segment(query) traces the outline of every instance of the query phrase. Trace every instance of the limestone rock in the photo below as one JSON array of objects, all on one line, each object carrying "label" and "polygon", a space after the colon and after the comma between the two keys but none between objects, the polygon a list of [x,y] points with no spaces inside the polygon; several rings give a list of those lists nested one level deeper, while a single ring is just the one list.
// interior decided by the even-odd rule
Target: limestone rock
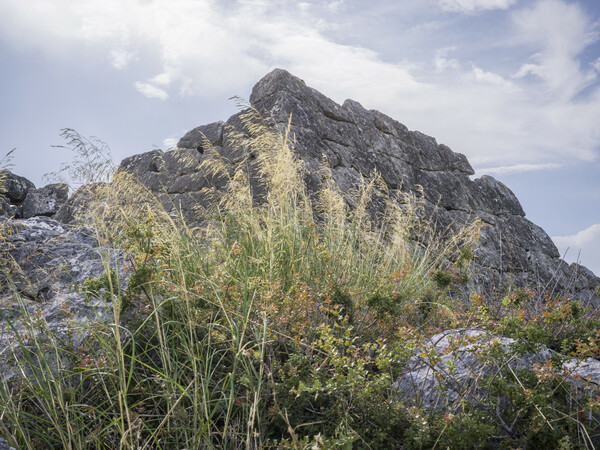
[{"label": "limestone rock", "polygon": [[[517,198],[507,186],[487,174],[475,180],[469,179],[474,172],[466,157],[418,131],[411,131],[405,126],[380,112],[366,109],[354,100],[346,100],[341,106],[284,70],[276,69],[259,81],[252,90],[249,103],[280,130],[285,129],[291,114],[291,129],[295,153],[307,169],[306,182],[310,192],[318,189],[321,183],[320,165],[324,159],[329,163],[336,184],[345,192],[355,189],[361,177],[370,178],[376,171],[383,178],[393,198],[400,198],[402,192],[415,191],[422,187],[425,203],[434,221],[441,227],[456,227],[480,217],[484,223],[481,241],[475,252],[473,289],[495,298],[509,285],[543,291],[564,292],[586,303],[599,304],[595,290],[600,284],[600,280],[592,274],[570,267],[561,259],[550,237],[539,227],[528,220]],[[168,208],[182,211],[185,218],[195,223],[195,207],[208,205],[215,199],[207,197],[205,187],[217,192],[225,187],[226,180],[209,178],[200,168],[206,142],[210,142],[224,160],[233,163],[245,157],[230,141],[231,129],[244,133],[240,117],[243,112],[232,116],[228,120],[198,127],[187,133],[179,142],[179,149],[168,152],[155,151],[128,158],[121,163],[121,169],[136,174],[147,187],[159,195]],[[255,196],[260,197],[260,189],[257,185]],[[251,167],[252,155],[246,155]]]},{"label": "limestone rock", "polygon": [[16,218],[20,217],[21,213],[21,207],[10,203],[8,198],[0,195],[0,217],[11,218]]},{"label": "limestone rock", "polygon": [[104,273],[107,260],[111,265],[123,284],[126,280],[123,261],[124,253],[99,245],[91,229],[73,229],[53,219],[46,217],[36,217],[25,220],[2,221],[4,240],[0,240],[0,253],[5,269],[0,275],[0,353],[3,363],[0,369],[0,378],[9,379],[17,373],[19,346],[16,338],[17,334],[24,337],[33,330],[26,325],[36,320],[44,326],[32,328],[45,335],[52,334],[54,339],[66,346],[78,346],[85,338],[85,329],[81,326],[94,322],[111,320],[111,304],[99,298],[86,299],[85,295],[73,288],[82,285],[88,277],[98,277]]},{"label": "limestone rock", "polygon": [[0,438],[0,450],[15,450],[14,448],[10,446],[8,442],[4,439]]},{"label": "limestone rock", "polygon": [[224,129],[224,122],[220,121],[214,123],[197,127],[187,133],[184,137],[180,139],[177,145],[178,148],[196,148],[199,152],[203,153],[203,147],[205,143],[205,140],[213,146],[222,146]]},{"label": "limestone rock", "polygon": [[19,204],[23,202],[26,196],[29,191],[35,189],[35,185],[30,181],[23,177],[13,174],[7,170],[0,170],[0,180],[5,180],[0,186],[0,195],[7,197],[10,202],[14,204]]},{"label": "limestone rock", "polygon": [[168,152],[157,150],[126,158],[121,162],[120,170],[125,170],[136,175],[140,182],[152,191],[156,193],[167,210],[174,211],[182,211],[183,215],[190,223],[195,223],[197,207],[209,207],[213,199],[209,199],[203,192],[204,187],[224,188],[226,183],[224,179],[208,175],[200,166],[203,159],[203,151],[199,150],[200,142],[190,138],[190,144],[194,147],[184,149],[182,148]]},{"label": "limestone rock", "polygon": [[50,184],[42,188],[30,190],[27,194],[24,201],[22,209],[22,214],[23,218],[29,218],[37,216],[53,216],[59,210],[60,206],[66,202],[68,198],[68,186],[63,183],[58,183],[54,184]]},{"label": "limestone rock", "polygon": [[0,170],[0,217],[9,218],[17,218],[21,217],[22,211],[22,204],[28,192],[35,189],[35,185],[30,181],[23,177],[14,174],[8,170]]},{"label": "limestone rock", "polygon": [[[488,396],[486,388],[490,376],[498,376],[501,369],[509,367],[515,372],[521,369],[533,369],[536,364],[543,365],[552,358],[555,352],[542,345],[528,351],[522,351],[514,339],[496,336],[478,329],[459,329],[446,331],[431,337],[425,347],[409,361],[406,372],[395,384],[398,394],[398,398],[407,403],[421,406],[427,409],[453,409],[463,399],[477,406],[485,403]],[[588,357],[585,361],[573,358],[562,365],[562,372],[571,386],[580,390],[597,392],[600,387],[600,361]]]}]

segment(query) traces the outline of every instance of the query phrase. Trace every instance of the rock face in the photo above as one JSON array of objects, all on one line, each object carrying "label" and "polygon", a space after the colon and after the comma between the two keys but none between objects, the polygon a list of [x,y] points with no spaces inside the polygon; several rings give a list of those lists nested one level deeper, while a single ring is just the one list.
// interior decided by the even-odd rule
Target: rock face
[{"label": "rock face", "polygon": [[100,246],[90,229],[73,229],[53,219],[46,217],[35,217],[24,220],[0,221],[3,238],[0,242],[0,256],[4,269],[0,275],[0,353],[3,363],[0,369],[0,378],[11,379],[18,371],[18,360],[20,352],[18,336],[26,340],[31,333],[54,336],[66,351],[78,346],[85,337],[85,330],[80,326],[96,321],[111,320],[112,304],[98,298],[89,298],[72,287],[77,286],[81,287],[86,279],[98,277],[106,271],[104,261],[109,260],[124,284],[123,254],[112,249]]},{"label": "rock face", "polygon": [[[481,406],[489,396],[485,389],[490,377],[498,376],[501,370],[510,367],[515,373],[521,369],[532,369],[543,366],[557,354],[543,345],[533,351],[522,351],[514,339],[495,336],[477,329],[458,329],[444,332],[431,337],[423,350],[409,361],[406,372],[394,385],[403,401],[429,409],[454,409],[462,398],[474,405]],[[568,383],[575,388],[586,391],[600,389],[600,361],[592,358],[581,360],[572,358],[561,366],[559,372],[565,375]]]},{"label": "rock face", "polygon": [[53,217],[59,221],[68,224],[74,224],[77,220],[76,216],[77,212],[83,210],[97,198],[98,194],[107,184],[99,181],[98,183],[92,183],[81,187],[65,202],[61,206]]},{"label": "rock face", "polygon": [[211,178],[199,167],[202,161],[203,153],[196,148],[191,149],[179,149],[168,152],[157,150],[124,159],[121,163],[121,168],[135,174],[141,182],[153,192],[158,195],[167,210],[181,210],[185,218],[193,223],[196,216],[196,208],[202,206],[209,206],[211,201],[202,191],[203,187],[212,186],[219,188],[225,187],[225,181]]},{"label": "rock face", "polygon": [[27,219],[36,216],[52,216],[57,213],[61,205],[67,201],[68,197],[68,185],[61,183],[47,185],[40,189],[33,189],[28,192],[22,207],[22,217]]},{"label": "rock face", "polygon": [[[566,292],[584,302],[597,305],[599,301],[595,291],[600,284],[600,280],[585,268],[575,265],[569,266],[563,261],[550,237],[538,226],[528,220],[517,198],[507,186],[487,175],[471,180],[474,171],[464,155],[454,152],[431,137],[416,131],[409,131],[407,127],[378,111],[364,109],[357,101],[347,100],[340,106],[284,70],[276,69],[257,83],[251,94],[250,103],[266,117],[270,117],[280,129],[285,127],[291,114],[291,132],[294,137],[296,154],[306,166],[308,189],[316,189],[321,182],[318,170],[323,159],[327,160],[336,183],[344,192],[356,186],[361,177],[370,178],[375,170],[381,175],[394,198],[401,192],[413,191],[422,185],[425,202],[434,219],[443,227],[469,223],[479,216],[485,224],[474,264],[476,289],[487,295],[495,296],[509,285],[531,288],[539,291]],[[159,150],[127,158],[121,164],[121,168],[136,174],[147,187],[162,196],[163,202],[169,208],[180,209],[188,220],[195,221],[194,206],[210,203],[201,190],[205,187],[224,188],[225,180],[208,178],[199,168],[208,141],[222,155],[232,161],[241,158],[228,139],[231,128],[241,130],[240,114],[233,115],[226,123],[220,122],[198,127],[189,132],[179,141],[177,150],[163,153]]]},{"label": "rock face", "polygon": [[12,203],[22,203],[25,199],[26,196],[29,191],[35,189],[35,185],[30,181],[23,177],[13,174],[7,170],[2,170],[0,173],[0,179],[3,179],[3,183],[0,187],[0,195],[4,196]]},{"label": "rock face", "polygon": [[55,215],[59,209],[68,199],[68,186],[63,183],[50,184],[37,190],[33,183],[25,178],[14,174],[7,170],[0,170],[0,217],[23,218],[28,218],[36,216],[47,216],[51,217]]},{"label": "rock face", "polygon": [[30,181],[23,177],[13,174],[7,170],[0,170],[0,217],[21,217],[21,206],[26,197],[27,193],[31,190],[35,189],[35,185]]}]

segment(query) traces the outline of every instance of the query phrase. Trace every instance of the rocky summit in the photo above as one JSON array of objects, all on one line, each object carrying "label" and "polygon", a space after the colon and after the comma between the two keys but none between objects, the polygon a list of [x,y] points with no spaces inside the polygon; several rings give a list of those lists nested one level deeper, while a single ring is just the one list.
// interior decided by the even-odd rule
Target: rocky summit
[{"label": "rocky summit", "polygon": [[[306,168],[308,189],[317,189],[321,182],[321,166],[324,160],[329,165],[336,184],[345,192],[352,190],[364,179],[368,179],[378,172],[385,182],[392,198],[401,198],[401,193],[422,191],[425,204],[433,220],[441,227],[456,227],[480,218],[484,224],[473,267],[475,288],[486,295],[496,296],[508,285],[541,291],[564,292],[586,303],[597,305],[599,301],[595,291],[600,281],[591,271],[577,264],[569,265],[562,260],[556,247],[545,231],[527,219],[520,202],[509,188],[487,174],[473,180],[474,171],[466,157],[437,142],[434,138],[417,131],[410,131],[406,126],[378,111],[366,109],[356,101],[348,100],[339,105],[285,70],[275,69],[254,85],[249,104],[272,122],[272,126],[284,130],[290,120],[295,152]],[[226,180],[211,178],[200,168],[208,143],[227,160],[234,162],[240,158],[238,143],[233,144],[232,132],[244,132],[241,117],[243,110],[226,121],[196,127],[180,139],[177,149],[167,152],[157,150],[127,158],[121,164],[121,169],[136,174],[142,183],[163,198],[163,203],[172,209],[180,210],[192,224],[196,218],[195,207],[211,204],[205,188],[225,189]]]},{"label": "rocky summit", "polygon": [[[549,236],[538,226],[528,220],[517,198],[507,186],[487,174],[472,180],[474,172],[466,157],[418,131],[410,131],[407,127],[378,111],[365,109],[357,101],[347,100],[340,106],[285,70],[275,69],[253,87],[249,102],[266,120],[270,127],[285,130],[289,122],[296,156],[305,168],[305,179],[309,191],[316,192],[323,182],[322,163],[327,162],[334,181],[343,193],[351,191],[377,173],[383,180],[391,198],[402,203],[403,193],[414,192],[420,195],[430,217],[442,229],[457,229],[480,218],[484,224],[480,240],[474,253],[470,290],[492,299],[499,298],[508,286],[562,294],[597,307],[600,303],[597,295],[600,279],[582,265],[564,263]],[[67,200],[67,185],[54,183],[38,189],[28,180],[5,170],[1,172],[3,182],[0,191],[0,223],[10,224],[15,230],[0,245],[21,268],[14,278],[15,288],[27,302],[43,305],[51,316],[68,296],[71,308],[78,308],[80,296],[68,290],[74,280],[99,275],[103,270],[96,252],[88,254],[95,245],[85,230],[77,231],[64,226],[76,222],[76,210],[85,208],[101,184],[83,186]],[[120,170],[135,174],[140,182],[157,195],[168,210],[181,214],[191,224],[197,224],[197,208],[210,206],[215,200],[214,193],[223,192],[227,187],[227,179],[207,173],[202,166],[209,145],[233,166],[240,161],[255,158],[240,149],[239,135],[248,135],[242,120],[245,109],[227,120],[197,127],[181,138],[176,149],[165,152],[158,150],[132,156],[121,161]],[[52,272],[68,279],[48,281]],[[0,296],[9,294],[10,289],[4,281]],[[56,271],[54,266],[67,264],[68,270]],[[3,312],[17,311],[4,304]],[[86,308],[81,307],[81,317],[87,317]],[[58,318],[56,327],[62,327],[62,319]],[[74,258],[78,251],[84,256]]]},{"label": "rocky summit", "polygon": [[[152,151],[124,159],[111,183],[87,183],[67,199],[68,187],[61,183],[38,188],[22,177],[0,170],[0,389],[0,448],[199,448],[332,448],[353,446],[375,448],[567,448],[600,446],[599,278],[582,266],[565,264],[547,233],[527,219],[517,197],[502,183],[485,174],[477,179],[466,157],[379,112],[349,100],[339,105],[284,70],[273,70],[253,88],[249,107],[225,121],[200,126],[185,134],[174,151]],[[336,206],[330,222],[319,205],[305,199],[327,192]],[[368,200],[336,194],[358,192],[367,183],[373,190]],[[395,229],[384,228],[390,207],[400,218]],[[228,211],[206,210],[218,202]],[[282,131],[294,145],[281,145]]]}]

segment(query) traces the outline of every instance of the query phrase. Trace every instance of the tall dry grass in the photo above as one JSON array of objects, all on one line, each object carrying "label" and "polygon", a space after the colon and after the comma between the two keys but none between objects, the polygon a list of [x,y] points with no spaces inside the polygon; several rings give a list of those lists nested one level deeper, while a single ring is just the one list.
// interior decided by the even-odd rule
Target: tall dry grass
[{"label": "tall dry grass", "polygon": [[[369,422],[351,423],[343,417],[357,415],[357,395],[372,409],[382,400],[393,410],[391,386],[395,375],[416,341],[401,336],[400,329],[433,330],[457,320],[466,305],[441,294],[435,274],[453,276],[452,262],[469,263],[461,249],[472,247],[479,237],[480,221],[466,227],[449,239],[439,241],[424,217],[423,206],[415,195],[407,194],[402,205],[392,201],[377,173],[348,195],[339,191],[327,166],[323,167],[323,186],[317,196],[308,194],[303,181],[303,165],[294,155],[289,123],[283,134],[268,125],[256,110],[249,108],[241,116],[245,131],[227,129],[228,141],[245,155],[234,164],[206,142],[201,171],[229,182],[212,208],[198,212],[202,228],[188,228],[182,218],[165,212],[160,202],[130,174],[117,171],[110,184],[97,185],[90,202],[77,213],[79,221],[94,228],[102,247],[115,246],[128,251],[128,270],[122,273],[105,254],[106,275],[77,288],[91,297],[103,291],[113,307],[111,321],[77,330],[94,343],[83,356],[77,348],[48,351],[48,345],[22,345],[30,357],[23,359],[23,373],[34,374],[17,380],[4,380],[0,388],[0,434],[21,448],[262,448],[270,446],[326,448],[361,442],[369,448],[363,429]],[[301,409],[291,400],[305,395],[306,380],[295,371],[318,370],[319,365],[340,376],[341,388],[308,387],[315,400],[305,400]],[[373,221],[368,210],[374,193],[387,199],[381,220]],[[310,411],[320,402],[332,411],[330,416]],[[398,349],[385,366],[386,344]],[[73,355],[70,366],[62,363],[65,350]],[[74,135],[70,137],[83,145],[86,141]],[[60,363],[58,374],[49,368]],[[31,326],[44,326],[31,320]]]}]

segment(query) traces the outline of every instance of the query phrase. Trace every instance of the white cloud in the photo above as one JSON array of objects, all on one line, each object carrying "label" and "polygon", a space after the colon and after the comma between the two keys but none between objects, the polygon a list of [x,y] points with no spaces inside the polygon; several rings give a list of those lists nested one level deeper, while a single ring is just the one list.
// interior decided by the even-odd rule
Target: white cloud
[{"label": "white cloud", "polygon": [[174,77],[172,73],[160,73],[152,78],[150,81],[154,84],[156,84],[164,86],[169,86],[172,82]]},{"label": "white cloud", "polygon": [[595,70],[600,73],[600,57],[598,58],[590,64],[593,68]]},{"label": "white cloud", "polygon": [[513,5],[516,4],[517,0],[440,0],[440,6],[447,11],[470,13],[484,10],[507,9]]},{"label": "white cloud", "polygon": [[548,163],[546,164],[517,164],[505,166],[489,167],[478,169],[475,171],[479,174],[504,175],[527,172],[544,170],[548,170],[557,169],[563,166],[559,164],[553,163]]},{"label": "white cloud", "polygon": [[136,82],[135,85],[136,89],[145,96],[149,98],[156,98],[162,100],[167,100],[169,97],[168,93],[162,89],[148,83]]},{"label": "white cloud", "polygon": [[522,64],[515,77],[520,78],[530,75],[539,77],[551,93],[560,98],[569,100],[591,84],[597,78],[591,70],[582,70],[579,57],[583,50],[599,38],[597,27],[577,3],[569,3],[559,0],[540,0],[532,7],[517,11],[512,15],[520,37],[526,41],[538,47],[540,51],[530,56],[532,61]]},{"label": "white cloud", "polygon": [[179,139],[170,137],[163,140],[163,145],[165,148],[166,149],[171,149],[176,148],[178,141],[178,140]]},{"label": "white cloud", "polygon": [[569,262],[575,262],[579,259],[581,264],[587,267],[597,275],[600,275],[600,224],[596,224],[571,236],[556,236],[552,238],[562,255],[566,254],[565,259]]},{"label": "white cloud", "polygon": [[345,0],[333,0],[335,1],[330,1],[328,4],[328,9],[332,12],[337,12],[344,6]]},{"label": "white cloud", "polygon": [[515,86],[509,81],[504,79],[501,75],[481,69],[480,67],[474,66],[472,72],[474,79],[479,82],[488,83],[506,88],[512,88]]},{"label": "white cloud", "polygon": [[[525,77],[529,75],[534,75],[539,76],[543,75],[542,67],[537,64],[528,64],[530,63],[522,65],[514,76],[514,78],[521,78]],[[534,58],[532,55],[532,59]]]},{"label": "white cloud", "polygon": [[110,61],[113,66],[117,69],[124,69],[130,63],[133,58],[133,53],[120,49],[115,49],[110,52]]},{"label": "white cloud", "polygon": [[449,47],[445,48],[436,50],[436,52],[434,60],[434,64],[436,71],[441,72],[448,70],[460,70],[460,62],[456,59],[448,59],[447,57],[449,53],[456,49],[456,47]]},{"label": "white cloud", "polygon": [[304,13],[308,12],[311,8],[312,5],[310,3],[306,2],[299,2],[297,5],[298,9],[302,12]]}]

